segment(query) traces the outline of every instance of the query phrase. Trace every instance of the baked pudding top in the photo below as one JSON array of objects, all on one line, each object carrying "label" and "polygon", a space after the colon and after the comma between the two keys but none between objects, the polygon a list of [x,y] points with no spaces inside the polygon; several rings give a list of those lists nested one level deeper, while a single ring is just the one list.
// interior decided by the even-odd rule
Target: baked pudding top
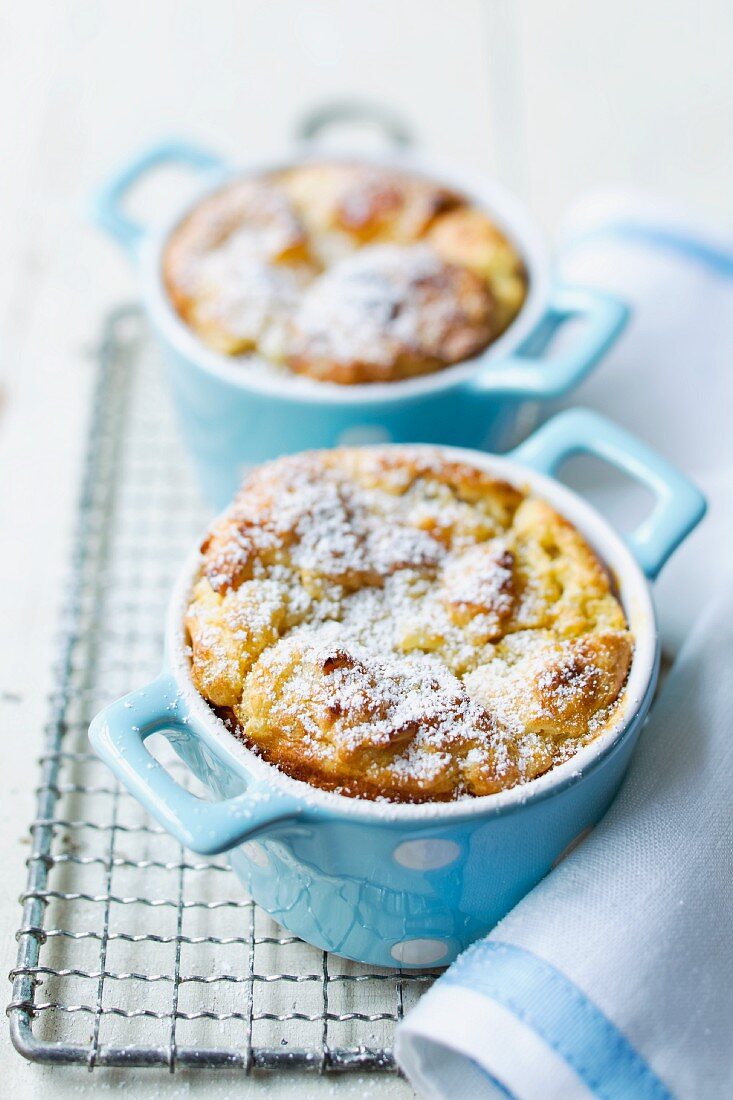
[{"label": "baked pudding top", "polygon": [[163,275],[167,291],[179,315],[206,344],[218,351],[323,380],[344,384],[397,380],[431,372],[476,354],[499,336],[519,312],[526,295],[526,276],[520,255],[487,214],[459,194],[419,175],[359,162],[318,162],[235,181],[202,200],[172,233],[164,252]]},{"label": "baked pudding top", "polygon": [[295,778],[354,797],[420,802],[489,794],[530,781],[571,756],[614,720],[630,665],[634,645],[606,571],[581,534],[542,499],[432,448],[374,448],[305,453],[265,464],[248,476],[230,509],[215,523],[202,546],[201,568],[185,615],[194,685],[240,739],[261,756]]}]

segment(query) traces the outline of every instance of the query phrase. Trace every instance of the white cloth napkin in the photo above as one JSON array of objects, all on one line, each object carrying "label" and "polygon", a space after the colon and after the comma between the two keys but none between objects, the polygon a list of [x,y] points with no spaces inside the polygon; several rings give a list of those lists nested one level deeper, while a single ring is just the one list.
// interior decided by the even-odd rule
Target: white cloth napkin
[{"label": "white cloth napkin", "polygon": [[[514,909],[485,940],[473,946],[440,978],[398,1028],[395,1056],[421,1097],[516,1097],[522,1100],[717,1098],[733,1096],[733,718],[733,574],[730,569],[733,432],[730,428],[733,345],[733,247],[643,203],[604,198],[583,204],[567,223],[575,245],[565,247],[563,275],[607,288],[630,301],[636,317],[609,360],[585,386],[579,400],[608,412],[666,453],[701,483],[713,505],[707,521],[682,550],[659,584],[664,638],[677,654],[618,799],[595,831]],[[602,506],[622,513],[630,500],[623,489],[595,473],[578,474]]]}]

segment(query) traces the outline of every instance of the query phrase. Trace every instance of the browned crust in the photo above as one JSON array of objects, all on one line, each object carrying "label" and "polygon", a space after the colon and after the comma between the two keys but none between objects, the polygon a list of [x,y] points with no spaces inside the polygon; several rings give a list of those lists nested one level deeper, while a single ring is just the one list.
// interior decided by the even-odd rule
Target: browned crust
[{"label": "browned crust", "polygon": [[313,452],[277,460],[251,473],[230,509],[204,540],[202,569],[186,614],[195,686],[213,706],[225,708],[239,738],[293,778],[356,797],[422,802],[485,795],[530,781],[573,755],[614,720],[633,656],[633,642],[606,569],[575,527],[546,503],[474,466],[447,458],[437,448],[373,448]]},{"label": "browned crust", "polygon": [[292,350],[286,361],[293,371],[331,382],[352,384],[395,380],[430,373],[482,351],[497,333],[497,306],[488,284],[472,271],[430,256],[430,265],[423,262],[427,252],[422,248],[398,253],[378,249],[359,254],[357,263],[338,265],[320,282],[316,282],[304,295],[301,309],[293,317]]},{"label": "browned crust", "polygon": [[[168,296],[180,317],[205,343],[223,354],[236,356],[255,352],[302,375],[345,385],[405,379],[438,370],[479,353],[503,331],[520,309],[526,293],[526,272],[515,249],[486,214],[449,189],[416,175],[361,163],[325,162],[235,181],[202,200],[172,232],[163,255],[162,274]],[[378,321],[369,354],[355,346],[351,351],[329,346],[330,325],[327,318],[323,332],[303,325],[310,295],[317,294],[322,280],[335,274],[336,298],[333,309],[339,314],[339,272],[345,268],[341,293],[349,297],[349,255],[384,246],[408,250],[422,241],[439,266],[430,279],[403,279],[399,287],[375,265],[371,278],[381,280],[381,292],[404,315],[407,310],[414,319],[415,338],[404,340],[404,323],[387,316]],[[445,323],[433,325],[437,309]]]}]

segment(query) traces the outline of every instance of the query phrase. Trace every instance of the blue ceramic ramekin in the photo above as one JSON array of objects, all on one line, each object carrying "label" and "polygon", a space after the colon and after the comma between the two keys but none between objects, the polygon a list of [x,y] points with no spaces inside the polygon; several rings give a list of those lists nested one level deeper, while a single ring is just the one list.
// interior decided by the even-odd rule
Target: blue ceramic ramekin
[{"label": "blue ceramic ramekin", "polygon": [[[553,865],[568,846],[602,816],[619,786],[652,698],[658,667],[658,643],[649,583],[678,544],[701,519],[706,506],[699,492],[669,464],[614,424],[590,412],[572,411],[556,416],[506,459],[456,448],[450,455],[536,491],[576,525],[604,559],[616,581],[637,644],[618,722],[570,760],[529,784],[493,795],[450,803],[399,805],[352,799],[291,779],[252,753],[226,730],[192,685],[183,624],[184,610],[201,561],[197,550],[189,561],[173,596],[168,627],[166,667],[159,679],[106,708],[93,722],[89,733],[95,750],[158,821],[187,847],[202,853],[228,851],[231,865],[255,900],[287,929],[317,946],[369,964],[419,966],[448,963],[473,940],[487,932]],[[657,503],[648,519],[623,541],[594,509],[551,476],[566,458],[578,452],[596,454],[634,477],[652,491]],[[212,802],[202,801],[180,787],[146,749],[146,737],[162,732],[210,793]]]},{"label": "blue ceramic ramekin", "polygon": [[[152,235],[125,214],[123,204],[129,190],[150,171],[165,164],[183,165],[202,173],[203,185],[196,201],[237,174],[217,157],[185,144],[168,142],[143,153],[112,180],[97,198],[96,217],[103,227],[127,249],[138,267],[144,303],[163,348],[183,438],[194,460],[205,497],[216,507],[223,507],[236,490],[244,467],[286,453],[341,444],[414,441],[473,447],[502,452],[522,438],[535,422],[538,403],[566,394],[589,372],[619,334],[627,318],[627,307],[597,290],[559,285],[552,278],[542,237],[517,200],[494,184],[469,179],[401,150],[360,158],[407,168],[453,185],[489,211],[522,253],[529,275],[528,297],[517,318],[499,339],[478,356],[431,375],[387,384],[337,385],[288,374],[259,371],[207,348],[179,317],[170,303],[161,276],[162,254],[171,231],[193,204],[178,210],[163,231]],[[303,162],[323,154],[299,149],[278,163],[251,165],[239,171],[254,173]],[[582,322],[560,352],[552,349],[553,337],[570,319]]]}]

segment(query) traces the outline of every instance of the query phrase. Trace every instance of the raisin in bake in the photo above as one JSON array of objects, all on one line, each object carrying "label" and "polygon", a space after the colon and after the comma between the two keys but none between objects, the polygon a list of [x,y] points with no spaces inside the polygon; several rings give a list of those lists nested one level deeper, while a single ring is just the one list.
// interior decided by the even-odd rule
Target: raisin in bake
[{"label": "raisin in bake", "polygon": [[177,313],[207,345],[221,353],[291,371],[323,381],[345,384],[394,381],[432,372],[474,356],[496,339],[519,313],[527,293],[527,279],[520,255],[487,213],[457,193],[417,175],[364,163],[311,163],[231,183],[201,201],[174,230],[165,249],[162,278]]},{"label": "raisin in bake", "polygon": [[542,499],[432,447],[374,447],[307,453],[274,461],[249,474],[231,508],[216,523],[203,543],[200,572],[185,615],[194,685],[238,739],[288,775],[349,796],[405,802],[440,801],[491,794],[529,781],[569,758],[611,724],[619,710],[633,654],[633,640],[606,569],[578,530]]}]

